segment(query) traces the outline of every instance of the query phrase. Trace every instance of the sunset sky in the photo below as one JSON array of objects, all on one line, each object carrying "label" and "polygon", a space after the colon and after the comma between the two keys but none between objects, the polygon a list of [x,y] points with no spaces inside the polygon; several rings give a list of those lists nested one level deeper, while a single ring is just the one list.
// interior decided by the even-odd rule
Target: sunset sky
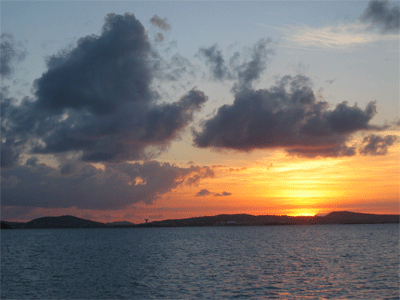
[{"label": "sunset sky", "polygon": [[371,1],[226,1],[220,2],[60,1],[1,1],[1,138],[1,219],[11,221],[25,221],[44,216],[70,215],[103,222],[127,220],[135,223],[209,215],[244,213],[256,215],[313,215],[342,210],[366,213],[399,214],[400,167],[399,70],[399,2]]}]

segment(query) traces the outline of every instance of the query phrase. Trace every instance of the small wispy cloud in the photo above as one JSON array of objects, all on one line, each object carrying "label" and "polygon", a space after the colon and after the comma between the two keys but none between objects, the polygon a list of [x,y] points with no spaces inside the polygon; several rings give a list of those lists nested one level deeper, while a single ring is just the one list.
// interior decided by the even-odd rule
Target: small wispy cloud
[{"label": "small wispy cloud", "polygon": [[215,193],[214,196],[219,196],[217,197],[224,196],[229,196],[233,194],[228,192],[227,192],[224,192],[220,193]]},{"label": "small wispy cloud", "polygon": [[206,189],[203,189],[201,190],[194,196],[199,197],[208,196],[213,194],[213,196],[219,197],[224,196],[228,196],[232,195],[232,193],[224,191],[225,192],[219,193],[214,193]]},{"label": "small wispy cloud", "polygon": [[168,22],[167,18],[160,18],[159,16],[155,15],[150,19],[150,23],[155,26],[165,31],[167,31],[171,29],[171,27],[169,23]]},{"label": "small wispy cloud", "polygon": [[314,28],[304,25],[295,29],[289,37],[292,40],[304,44],[309,44],[317,46],[331,47],[340,46],[348,46],[358,44],[363,44],[383,40],[388,40],[398,36],[390,35],[392,36],[383,36],[377,33],[366,32],[366,25],[359,23],[351,23],[349,24],[343,24],[327,26],[319,28]]},{"label": "small wispy cloud", "polygon": [[399,38],[397,34],[389,34],[383,35],[378,32],[374,32],[368,29],[369,25],[358,21],[353,23],[343,23],[316,28],[304,24],[299,26],[291,26],[288,28],[284,28],[272,27],[261,24],[258,25],[265,27],[269,27],[282,32],[284,39],[298,43],[304,46],[313,46],[327,48],[332,48],[353,46],[359,44],[363,44],[380,41],[389,40],[396,40]]},{"label": "small wispy cloud", "polygon": [[203,189],[199,191],[195,196],[198,197],[207,196],[213,193],[211,193],[211,192],[206,189]]}]

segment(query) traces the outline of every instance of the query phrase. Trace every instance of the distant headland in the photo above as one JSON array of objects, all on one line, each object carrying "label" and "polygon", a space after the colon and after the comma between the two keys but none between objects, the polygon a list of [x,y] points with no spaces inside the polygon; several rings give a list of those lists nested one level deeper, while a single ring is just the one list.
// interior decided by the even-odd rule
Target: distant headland
[{"label": "distant headland", "polygon": [[1,229],[40,229],[63,228],[121,228],[144,227],[195,227],[218,226],[267,226],[290,225],[312,225],[335,224],[372,224],[399,223],[399,219],[400,215],[385,215],[358,213],[346,211],[330,212],[325,216],[294,216],[260,215],[258,216],[246,214],[223,214],[215,216],[209,216],[180,219],[158,221],[136,224],[124,221],[125,222],[101,223],[72,216],[46,217],[39,218],[26,222],[17,222],[1,221]]}]

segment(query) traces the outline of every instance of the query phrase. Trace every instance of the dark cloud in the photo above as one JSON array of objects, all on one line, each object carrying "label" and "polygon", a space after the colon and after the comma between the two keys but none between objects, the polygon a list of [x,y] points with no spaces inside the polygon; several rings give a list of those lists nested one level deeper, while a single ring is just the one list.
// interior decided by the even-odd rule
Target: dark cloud
[{"label": "dark cloud", "polygon": [[198,197],[207,196],[213,193],[211,193],[211,192],[206,189],[203,189],[199,191],[195,196]]},{"label": "dark cloud", "polygon": [[389,135],[384,137],[382,137],[378,135],[371,134],[368,136],[364,137],[363,142],[363,146],[360,150],[361,155],[383,155],[387,154],[388,150],[388,147],[392,145],[396,141],[397,137],[393,135]]},{"label": "dark cloud", "polygon": [[273,54],[275,52],[273,50],[266,47],[273,41],[270,39],[262,39],[256,43],[251,50],[251,58],[249,61],[245,61],[239,64],[238,63],[240,55],[236,54],[230,60],[230,64],[234,66],[237,72],[239,81],[234,87],[234,90],[240,90],[246,88],[251,88],[252,83],[260,77],[264,70],[265,70],[269,54]]},{"label": "dark cloud", "polygon": [[331,111],[327,102],[317,101],[308,78],[300,75],[295,77],[285,76],[274,86],[269,89],[254,90],[250,89],[245,89],[235,94],[235,99],[233,105],[222,105],[214,117],[205,121],[200,132],[194,131],[194,142],[196,146],[201,148],[212,147],[248,151],[258,149],[285,148],[289,153],[304,156],[350,156],[355,154],[355,148],[346,146],[346,142],[351,134],[358,131],[379,128],[368,123],[376,113],[376,107],[374,102],[370,102],[364,110],[356,106],[350,106],[345,102],[339,104]]},{"label": "dark cloud", "polygon": [[154,15],[150,20],[151,24],[165,31],[167,31],[171,29],[171,27],[168,23],[168,20],[165,18],[163,18],[163,19],[156,15]]},{"label": "dark cloud", "polygon": [[400,9],[398,5],[390,5],[388,1],[377,1],[373,0],[368,3],[368,6],[361,17],[361,19],[363,22],[371,24],[372,27],[376,27],[380,29],[382,34],[389,33],[398,33],[399,31],[400,13]]},{"label": "dark cloud", "polygon": [[152,78],[150,62],[151,47],[144,28],[140,22],[131,14],[122,15],[107,14],[101,36],[90,35],[79,39],[75,48],[63,51],[56,55],[50,57],[47,61],[48,70],[35,83],[38,100],[37,106],[51,111],[62,112],[66,109],[85,109],[93,113],[107,115],[113,113],[121,105],[128,103],[137,103],[150,101],[154,96],[149,88]]},{"label": "dark cloud", "polygon": [[61,166],[57,169],[43,164],[38,164],[19,166],[10,169],[2,170],[2,206],[18,206],[52,208],[66,208],[75,206],[79,209],[97,209],[102,210],[123,208],[129,205],[140,202],[151,205],[162,195],[181,185],[191,185],[196,184],[203,178],[214,176],[212,170],[207,167],[191,166],[187,168],[182,168],[166,163],[161,163],[154,161],[142,163],[135,163],[107,164],[104,170],[98,169],[87,163],[70,162]]},{"label": "dark cloud", "polygon": [[226,65],[221,51],[217,49],[216,45],[213,46],[208,48],[200,48],[199,51],[200,55],[201,55],[206,58],[206,62],[210,67],[214,79],[221,80],[231,76],[228,69]]},{"label": "dark cloud", "polygon": [[47,61],[48,70],[35,83],[35,99],[24,99],[20,105],[3,95],[2,99],[2,130],[3,136],[2,149],[6,149],[2,158],[2,165],[10,165],[18,159],[19,153],[29,150],[34,153],[51,154],[71,152],[80,153],[83,160],[90,161],[120,161],[152,158],[167,147],[192,120],[194,112],[199,110],[207,98],[201,91],[193,89],[174,103],[160,103],[159,96],[149,87],[157,73],[157,57],[152,49],[143,26],[132,14],[127,13],[123,15],[108,14],[100,36],[92,35],[79,39],[75,47],[50,57]]},{"label": "dark cloud", "polygon": [[27,54],[26,50],[22,43],[16,42],[11,34],[3,33],[1,35],[1,45],[0,43],[1,59],[0,70],[1,78],[10,78],[14,71],[12,66],[17,62],[24,60]]},{"label": "dark cloud", "polygon": [[28,158],[25,164],[25,165],[29,166],[33,166],[37,165],[39,161],[37,157],[31,157],[29,158]]},{"label": "dark cloud", "polygon": [[228,79],[236,79],[237,81],[232,89],[236,91],[246,88],[251,88],[252,83],[259,78],[265,69],[268,60],[268,56],[274,53],[273,49],[268,47],[272,41],[271,39],[261,39],[252,47],[243,53],[235,52],[228,60],[229,63],[226,63],[221,50],[217,49],[217,44],[208,48],[199,48],[199,56],[206,58],[206,63],[209,67],[211,71],[213,79],[221,80]]},{"label": "dark cloud", "polygon": [[227,192],[223,191],[225,192],[220,193],[222,194],[218,193],[215,193],[214,196],[228,196],[233,195],[231,193]]},{"label": "dark cloud", "polygon": [[157,33],[155,36],[155,40],[156,42],[160,42],[164,41],[164,35],[161,33]]},{"label": "dark cloud", "polygon": [[30,133],[23,131],[19,132],[17,128],[28,126],[26,127],[33,126],[33,122],[29,116],[31,108],[29,98],[25,97],[22,101],[23,110],[18,109],[16,105],[17,101],[15,98],[8,96],[8,88],[1,87],[0,96],[1,129],[2,140],[1,145],[1,168],[8,168],[13,166],[20,160],[20,155],[26,148],[26,141]]},{"label": "dark cloud", "polygon": [[9,168],[14,166],[19,159],[20,157],[20,153],[18,150],[18,144],[14,139],[10,139],[1,144],[1,168]]},{"label": "dark cloud", "polygon": [[199,197],[208,196],[212,194],[214,196],[220,197],[223,196],[230,196],[231,194],[232,193],[225,192],[225,191],[221,193],[214,193],[206,189],[203,189],[201,190],[194,196]]}]

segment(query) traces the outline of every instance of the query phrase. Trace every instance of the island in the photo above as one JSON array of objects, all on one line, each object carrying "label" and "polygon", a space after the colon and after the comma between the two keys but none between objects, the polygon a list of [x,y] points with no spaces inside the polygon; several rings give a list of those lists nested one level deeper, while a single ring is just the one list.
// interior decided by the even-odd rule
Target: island
[{"label": "island", "polygon": [[74,216],[44,217],[35,219],[28,222],[17,222],[1,221],[1,229],[30,229],[93,228],[130,228],[153,227],[194,227],[217,226],[271,226],[294,225],[314,225],[337,224],[374,224],[399,223],[399,219],[400,215],[384,215],[360,213],[345,211],[332,212],[324,216],[298,216],[276,215],[258,215],[258,216],[246,214],[224,214],[213,216],[208,216],[180,219],[157,221],[136,224],[125,221],[119,222],[105,223],[97,222],[80,218]]}]

